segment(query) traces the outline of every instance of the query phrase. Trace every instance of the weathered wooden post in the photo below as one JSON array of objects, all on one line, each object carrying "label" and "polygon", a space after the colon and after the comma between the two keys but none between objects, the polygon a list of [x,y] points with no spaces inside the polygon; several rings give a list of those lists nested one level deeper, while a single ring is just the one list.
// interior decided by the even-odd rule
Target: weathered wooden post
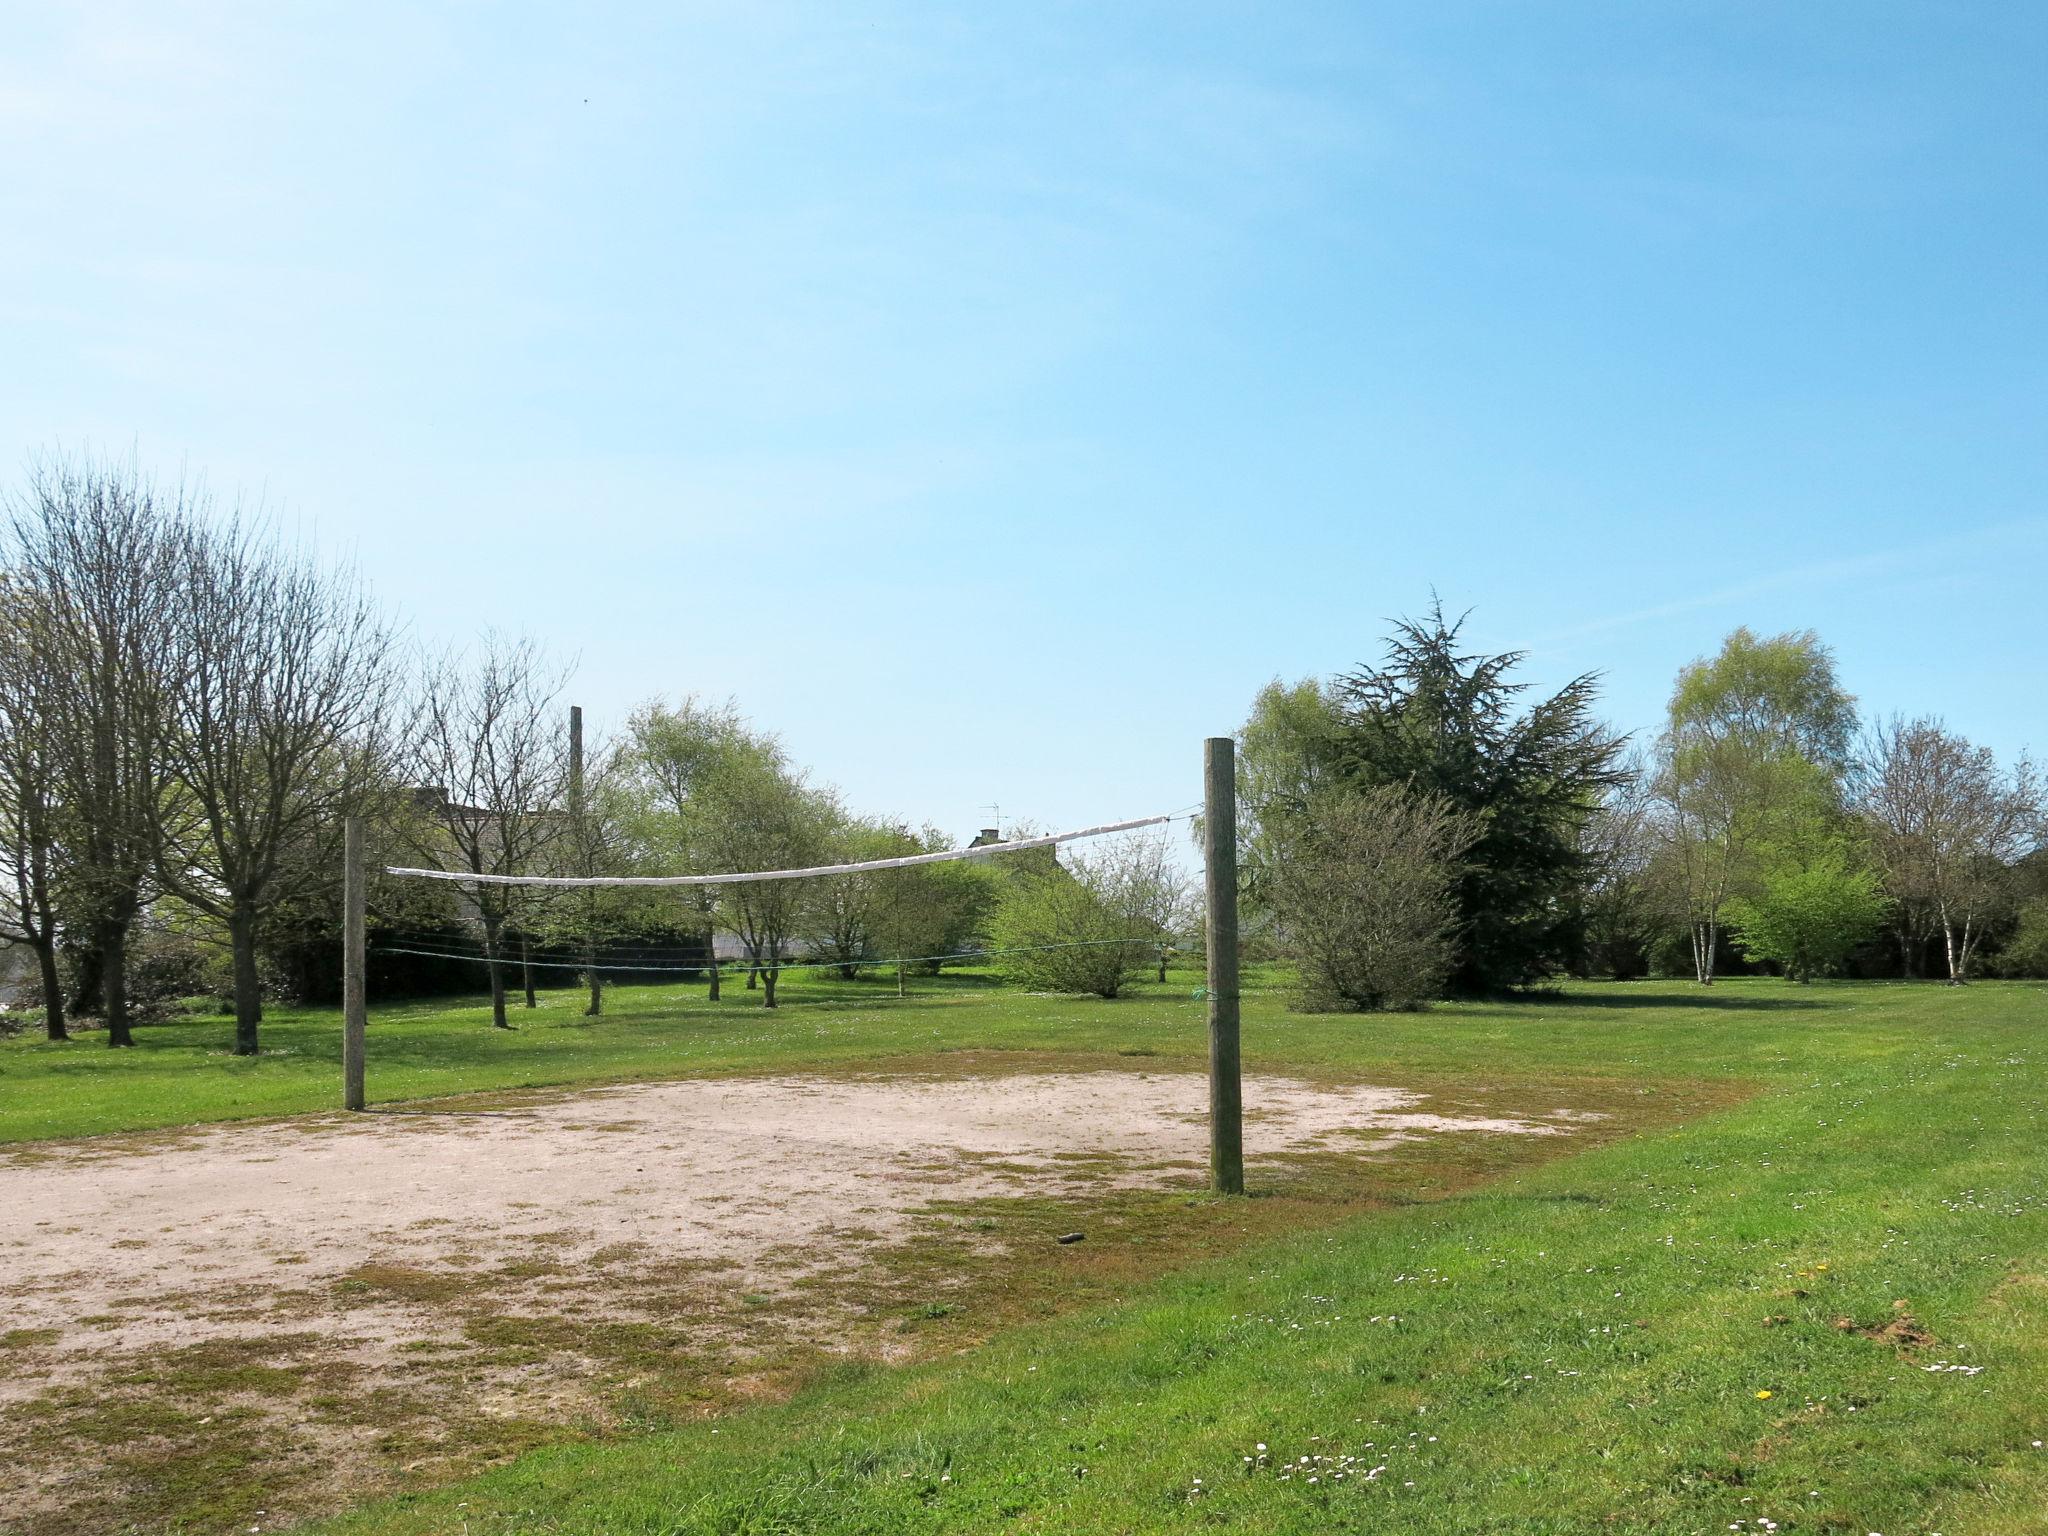
[{"label": "weathered wooden post", "polygon": [[[586,819],[583,711],[579,705],[570,708],[569,769],[569,806],[578,859],[577,873],[586,876],[595,875],[591,840]],[[597,895],[592,891],[586,898],[586,916],[594,926],[585,935],[583,954],[586,964],[585,980],[589,991],[589,1000],[585,1012],[586,1017],[600,1017],[603,1009],[603,985],[601,973],[597,969],[594,929],[597,906]]]},{"label": "weathered wooden post", "polygon": [[344,1109],[361,1110],[365,1109],[366,945],[366,912],[363,819],[351,816],[345,821],[343,1024]]},{"label": "weathered wooden post", "polygon": [[1242,1116],[1234,743],[1231,737],[1207,738],[1204,750],[1204,833],[1208,1018],[1210,1063],[1210,1155],[1212,1186],[1219,1194],[1243,1194]]}]

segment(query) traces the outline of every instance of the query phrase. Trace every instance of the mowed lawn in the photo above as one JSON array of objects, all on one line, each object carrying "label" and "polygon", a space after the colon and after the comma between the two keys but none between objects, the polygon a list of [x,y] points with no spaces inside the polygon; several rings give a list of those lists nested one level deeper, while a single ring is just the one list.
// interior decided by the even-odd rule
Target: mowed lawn
[{"label": "mowed lawn", "polygon": [[[1270,989],[1247,999],[1247,1067],[1425,1086],[1598,1087],[1606,1103],[1708,1084],[1721,1107],[1577,1154],[1552,1157],[1153,1277],[1121,1299],[1008,1331],[966,1353],[906,1368],[848,1367],[793,1398],[647,1434],[557,1445],[450,1488],[366,1506],[330,1526],[349,1533],[1138,1531],[1679,1532],[2029,1533],[2048,1530],[2048,1049],[2048,986],[1794,985],[1744,980],[1702,991],[1677,982],[1572,987],[1558,1000],[1442,1007],[1422,1015],[1375,1018],[1290,1016]],[[622,989],[607,1020],[587,1025],[559,992],[513,1036],[489,1032],[476,1008],[414,1007],[373,1014],[370,1089],[377,1100],[568,1082],[849,1065],[956,1049],[1199,1058],[1203,1011],[1182,974],[1119,1003],[1028,997],[962,977],[898,1004],[885,983],[798,982],[772,1016],[736,987],[715,1010],[680,989]],[[275,1056],[233,1062],[219,1019],[152,1028],[133,1054],[14,1041],[0,1048],[0,1135],[18,1139],[327,1108],[336,1094],[338,1024],[333,1015],[278,1016],[266,1028]]]},{"label": "mowed lawn", "polygon": [[[512,1000],[509,1031],[491,1029],[489,1009],[471,998],[371,1004],[367,1040],[367,1091],[373,1105],[449,1095],[842,1064],[891,1055],[955,1049],[1098,1050],[1108,1043],[1177,1052],[1199,1047],[1204,1036],[1199,973],[1176,968],[1167,984],[1144,983],[1116,1004],[1029,996],[972,970],[913,979],[900,1000],[892,977],[869,976],[853,983],[815,972],[786,971],[775,1010],[766,1010],[739,972],[726,975],[721,1003],[706,1003],[702,984],[613,987],[601,1018],[584,1018],[588,994],[573,988],[543,989],[532,1011]],[[340,1109],[340,1017],[336,1010],[271,1008],[262,1027],[260,1056],[232,1056],[232,1019],[203,1013],[136,1028],[134,1049],[110,1051],[101,1032],[50,1044],[35,1027],[0,1043],[0,1144]]]}]

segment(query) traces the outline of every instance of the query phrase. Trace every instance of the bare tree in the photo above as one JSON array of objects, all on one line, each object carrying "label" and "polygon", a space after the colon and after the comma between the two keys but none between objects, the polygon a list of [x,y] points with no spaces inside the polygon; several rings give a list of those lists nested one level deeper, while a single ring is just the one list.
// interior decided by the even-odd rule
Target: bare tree
[{"label": "bare tree", "polygon": [[183,487],[163,491],[131,465],[93,459],[49,460],[33,468],[26,492],[11,499],[6,537],[21,615],[19,664],[38,699],[55,805],[60,808],[66,900],[97,957],[110,1047],[133,1045],[126,981],[126,939],[151,890],[160,828],[180,803],[180,789],[165,765],[164,740],[177,647],[174,600],[179,564],[190,538],[193,498]]},{"label": "bare tree", "polygon": [[[434,836],[421,851],[430,859],[446,856],[468,873],[493,875],[545,873],[571,831],[565,804],[569,773],[568,743],[556,703],[567,674],[551,670],[534,642],[487,635],[474,659],[457,653],[443,656],[427,667],[408,764]],[[507,1028],[503,945],[507,930],[525,914],[532,897],[523,887],[478,883],[472,898],[485,952],[495,1028]]]},{"label": "bare tree", "polygon": [[177,815],[159,823],[159,869],[166,889],[227,926],[232,954],[236,1055],[256,1054],[262,1014],[257,956],[260,931],[271,910],[334,876],[344,818],[360,809],[383,771],[392,687],[392,634],[356,578],[281,548],[271,530],[236,517],[194,529],[180,550],[171,623],[176,646],[164,743],[165,763],[183,789]]},{"label": "bare tree", "polygon": [[[674,865],[649,856],[636,839],[641,809],[627,743],[601,744],[587,762],[578,749],[581,738],[581,711],[572,709],[567,799],[568,824],[553,863],[571,875],[586,877],[677,872]],[[540,892],[522,915],[522,942],[527,934],[578,958],[588,996],[584,1017],[601,1017],[605,1000],[604,971],[598,960],[604,944],[677,926],[662,916],[673,900],[669,892],[614,885]]]},{"label": "bare tree", "polygon": [[1325,793],[1312,798],[1302,816],[1293,820],[1271,868],[1270,899],[1299,967],[1296,1005],[1308,1011],[1417,1009],[1440,992],[1452,962],[1458,913],[1454,894],[1459,860],[1477,835],[1476,825],[1442,799],[1384,784],[1356,794]]},{"label": "bare tree", "polygon": [[36,957],[48,1039],[68,1039],[57,952],[59,930],[55,884],[57,859],[58,783],[49,743],[42,681],[32,665],[20,628],[28,614],[11,586],[0,586],[0,880],[0,940],[27,945]]},{"label": "bare tree", "polygon": [[1624,761],[1619,782],[1609,787],[1581,834],[1589,877],[1582,899],[1589,957],[1618,981],[1644,974],[1660,923],[1653,874],[1660,841],[1655,767],[1638,751]]},{"label": "bare tree", "polygon": [[2044,788],[2031,763],[2023,758],[2009,770],[2001,769],[1989,748],[1977,747],[1930,717],[1908,721],[1896,716],[1872,729],[1864,745],[1860,798],[1888,893],[1900,904],[1917,903],[1931,912],[1943,935],[1949,982],[1963,983],[1986,921],[2003,897],[2013,864],[2038,844],[2043,834]]}]

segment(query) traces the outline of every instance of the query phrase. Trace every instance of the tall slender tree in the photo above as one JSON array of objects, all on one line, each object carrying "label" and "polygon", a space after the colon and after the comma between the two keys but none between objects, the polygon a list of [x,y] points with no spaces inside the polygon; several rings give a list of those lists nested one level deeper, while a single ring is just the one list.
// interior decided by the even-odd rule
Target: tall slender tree
[{"label": "tall slender tree", "polygon": [[1730,633],[1718,654],[1682,668],[1674,689],[1660,746],[1658,789],[1665,806],[1674,902],[1690,933],[1696,978],[1704,986],[1712,982],[1728,903],[1753,891],[1767,859],[1779,861],[1802,841],[1818,846],[1831,822],[1839,820],[1843,779],[1849,764],[1856,721],[1854,698],[1839,687],[1830,650],[1810,630],[1760,638],[1744,627]]},{"label": "tall slender tree", "polygon": [[391,631],[355,577],[283,548],[271,528],[233,516],[193,527],[179,552],[170,621],[174,648],[163,745],[166,766],[181,788],[173,815],[158,815],[158,870],[167,890],[226,925],[232,957],[236,1055],[256,1054],[262,1013],[257,944],[270,911],[334,876],[345,817],[358,811],[386,771],[388,715],[395,692]]},{"label": "tall slender tree", "polygon": [[[571,830],[566,806],[569,760],[567,735],[557,701],[567,675],[549,665],[534,641],[490,634],[472,656],[453,652],[428,664],[407,762],[432,834],[421,851],[429,858],[451,857],[459,869],[482,875],[547,873]],[[524,887],[479,883],[471,897],[485,952],[494,1027],[507,1029],[504,941],[533,901]]]},{"label": "tall slender tree", "polygon": [[59,812],[56,769],[49,741],[44,681],[38,674],[20,628],[29,613],[11,585],[0,585],[0,940],[26,945],[36,958],[48,1039],[69,1039],[58,960],[57,869],[61,854],[56,842]]},{"label": "tall slender tree", "polygon": [[162,826],[179,812],[181,793],[164,749],[179,650],[175,598],[179,570],[192,536],[194,493],[182,486],[160,487],[132,464],[84,456],[39,463],[8,507],[6,554],[20,604],[19,661],[37,692],[65,859],[65,897],[97,963],[109,1046],[133,1045],[127,986],[127,937],[152,890]]}]

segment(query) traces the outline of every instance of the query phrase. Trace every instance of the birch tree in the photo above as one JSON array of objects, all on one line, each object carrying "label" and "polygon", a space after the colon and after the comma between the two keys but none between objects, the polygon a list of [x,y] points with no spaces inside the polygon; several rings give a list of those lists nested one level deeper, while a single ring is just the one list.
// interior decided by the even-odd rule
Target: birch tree
[{"label": "birch tree", "polygon": [[1674,892],[1673,904],[1689,931],[1697,981],[1711,985],[1726,905],[1755,884],[1760,849],[1785,847],[1800,819],[1825,818],[1838,798],[1855,726],[1854,700],[1836,682],[1832,655],[1811,630],[1761,638],[1744,627],[1729,634],[1717,656],[1691,663],[1678,674],[1660,747],[1658,787],[1671,844],[1664,860]]},{"label": "birch tree", "polygon": [[1908,721],[1896,716],[1878,726],[1867,739],[1861,799],[1888,893],[1897,901],[1925,904],[1942,934],[1949,983],[1964,983],[1988,918],[2004,897],[2012,866],[2043,839],[2044,786],[2026,758],[2003,770],[1990,749],[1975,745],[1931,717]]}]

